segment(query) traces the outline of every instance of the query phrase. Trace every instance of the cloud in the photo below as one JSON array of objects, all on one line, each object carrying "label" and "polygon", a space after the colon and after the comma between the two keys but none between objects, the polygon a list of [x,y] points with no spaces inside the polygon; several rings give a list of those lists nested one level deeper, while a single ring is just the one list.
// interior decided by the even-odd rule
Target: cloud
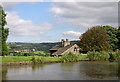
[{"label": "cloud", "polygon": [[120,0],[52,0],[52,2],[118,2]]},{"label": "cloud", "polygon": [[30,20],[25,20],[20,18],[17,12],[9,12],[11,13],[8,12],[6,17],[7,23],[6,28],[7,26],[10,30],[10,34],[16,36],[38,36],[44,33],[44,31],[46,31],[52,29],[53,26],[49,23],[45,22],[45,23],[38,24],[40,25],[35,24]]},{"label": "cloud", "polygon": [[50,2],[52,0],[1,0],[1,2]]},{"label": "cloud", "polygon": [[0,4],[3,8],[5,10],[12,10],[15,6],[19,4],[18,2],[4,2]]},{"label": "cloud", "polygon": [[111,25],[117,27],[118,23],[118,3],[116,2],[77,2],[73,1],[75,2],[54,2],[51,9],[50,8],[50,12],[54,13],[56,18],[62,23],[65,22],[65,23],[69,23],[73,25],[75,26],[73,27],[79,28],[85,30],[92,26],[99,25]]},{"label": "cloud", "polygon": [[66,31],[68,32],[63,32],[63,35],[66,36],[74,38],[78,38],[83,34],[79,32],[70,31]]},{"label": "cloud", "polygon": [[[17,6],[18,5],[22,3],[24,2],[21,2],[17,1],[19,2],[15,1],[17,2],[12,1],[14,2],[7,1],[5,2],[0,3],[0,4],[3,8],[3,9],[7,11],[7,10],[11,10]],[[33,5],[35,2],[26,2],[29,4]]]}]

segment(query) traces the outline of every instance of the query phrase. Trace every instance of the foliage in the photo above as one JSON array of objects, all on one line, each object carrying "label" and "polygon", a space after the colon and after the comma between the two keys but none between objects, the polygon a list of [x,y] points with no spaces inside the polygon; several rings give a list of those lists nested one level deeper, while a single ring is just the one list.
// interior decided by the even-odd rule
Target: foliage
[{"label": "foliage", "polygon": [[42,63],[44,59],[44,57],[38,57],[37,60],[37,62]]},{"label": "foliage", "polygon": [[[8,51],[6,42],[8,34],[9,34],[9,29],[8,28],[4,28],[4,27],[7,23],[5,18],[6,16],[5,12],[4,11],[0,5],[0,19],[2,19],[2,21],[0,21],[0,40],[3,40],[1,41],[0,42],[0,47],[2,42],[2,55],[8,55]],[[0,49],[1,51],[1,47]]]},{"label": "foliage", "polygon": [[107,33],[110,37],[109,41],[110,43],[110,49],[112,50],[116,50],[118,47],[118,41],[119,41],[116,35],[117,35],[117,33],[118,29],[108,25],[102,27],[107,31]]},{"label": "foliage", "polygon": [[97,26],[93,27],[89,29],[84,33],[82,35],[80,38],[80,42],[79,40],[78,44],[81,48],[82,50],[81,51],[85,53],[87,53],[89,51],[104,51],[105,49],[105,51],[109,50],[109,36],[103,28],[102,26]]},{"label": "foliage", "polygon": [[113,60],[111,61],[116,60],[120,57],[120,51],[118,50],[114,51],[116,52],[110,51],[109,53],[110,57],[109,60]]},{"label": "foliage", "polygon": [[74,62],[78,61],[78,55],[74,54],[70,52],[68,53],[67,53],[61,57],[61,60],[65,62]]},{"label": "foliage", "polygon": [[40,56],[50,56],[50,53],[45,53],[42,51],[24,51],[20,52],[10,52],[13,53],[13,56],[35,56],[33,55]]},{"label": "foliage", "polygon": [[46,56],[50,56],[50,53],[46,53],[45,57]]},{"label": "foliage", "polygon": [[37,57],[33,56],[31,60],[33,63],[42,63],[44,58],[42,57]]},{"label": "foliage", "polygon": [[36,60],[34,56],[33,56],[31,60],[33,63],[36,63]]},{"label": "foliage", "polygon": [[45,53],[42,51],[35,51],[34,54],[38,54],[38,56],[45,56]]},{"label": "foliage", "polygon": [[116,60],[116,53],[114,52],[109,52],[110,58],[108,59],[112,60]]},{"label": "foliage", "polygon": [[[56,45],[60,45],[61,43],[62,42],[48,43],[24,43],[17,42],[13,43],[8,43],[8,45],[11,49],[8,50],[18,50],[31,49],[35,49],[37,51],[43,51],[45,53],[49,53],[49,49]],[[69,43],[73,44],[77,43],[77,41],[72,41]]]},{"label": "foliage", "polygon": [[94,51],[89,52],[87,53],[89,60],[99,60],[99,53]]},{"label": "foliage", "polygon": [[116,52],[111,51],[109,52],[103,51],[99,52],[95,51],[97,52],[93,51],[86,53],[89,55],[87,55],[90,61],[91,60],[102,60],[102,61],[106,60],[104,61],[109,60],[113,60],[113,61],[118,59],[120,56],[120,51],[118,50],[114,51]]},{"label": "foliage", "polygon": [[34,52],[32,51],[28,53],[31,55],[29,56],[34,56]]},{"label": "foliage", "polygon": [[100,53],[100,60],[109,60],[110,57],[108,52],[103,51],[101,52]]},{"label": "foliage", "polygon": [[119,41],[118,44],[119,50],[120,48],[120,26],[119,26],[117,34],[117,37]]}]

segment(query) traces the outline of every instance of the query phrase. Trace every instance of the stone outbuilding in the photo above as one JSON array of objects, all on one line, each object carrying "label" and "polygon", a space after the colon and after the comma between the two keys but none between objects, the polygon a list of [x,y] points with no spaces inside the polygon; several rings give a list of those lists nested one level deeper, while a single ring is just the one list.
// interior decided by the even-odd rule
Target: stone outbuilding
[{"label": "stone outbuilding", "polygon": [[53,47],[50,49],[49,48],[50,54],[50,56],[57,56],[55,57],[61,56],[69,52],[72,52],[74,54],[80,54],[80,47],[76,44],[71,45],[69,40],[67,38],[66,41],[63,39],[61,41],[61,45],[57,45]]}]

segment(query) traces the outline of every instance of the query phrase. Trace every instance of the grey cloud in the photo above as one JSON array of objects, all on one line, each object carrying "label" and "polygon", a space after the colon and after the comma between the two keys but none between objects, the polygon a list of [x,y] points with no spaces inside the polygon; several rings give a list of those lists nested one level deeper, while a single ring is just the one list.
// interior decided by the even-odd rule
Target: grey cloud
[{"label": "grey cloud", "polygon": [[15,6],[19,4],[19,2],[2,2],[1,4],[4,10],[12,10]]},{"label": "grey cloud", "polygon": [[[57,16],[55,17],[59,17],[59,19],[60,19],[64,22],[70,23],[74,25],[75,27],[85,29],[92,26],[97,25],[111,25],[117,27],[118,23],[117,25],[118,21],[117,22],[118,17],[118,3],[116,2],[55,2],[57,3],[53,3],[53,8],[52,6],[53,10],[50,12],[52,12]],[[58,8],[60,13],[56,13],[58,12],[54,9]]]}]

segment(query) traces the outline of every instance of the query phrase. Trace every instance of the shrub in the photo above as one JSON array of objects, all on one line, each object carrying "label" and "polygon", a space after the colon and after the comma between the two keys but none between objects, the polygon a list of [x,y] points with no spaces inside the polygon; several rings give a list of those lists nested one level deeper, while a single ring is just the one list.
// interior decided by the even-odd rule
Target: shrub
[{"label": "shrub", "polygon": [[44,58],[42,57],[37,57],[37,59],[34,55],[31,60],[33,63],[43,63]]},{"label": "shrub", "polygon": [[94,60],[94,56],[95,52],[93,51],[87,53],[89,60]]},{"label": "shrub", "polygon": [[110,54],[104,51],[98,52],[92,51],[87,53],[89,60],[108,60],[110,56],[108,55]]},{"label": "shrub", "polygon": [[109,60],[115,60],[116,59],[116,55],[115,52],[109,52],[110,57]]},{"label": "shrub", "polygon": [[99,52],[101,53],[100,56],[100,60],[109,60],[110,57],[108,52],[103,51]]},{"label": "shrub", "polygon": [[87,53],[88,55],[89,60],[100,60],[100,53],[98,52],[92,51]]},{"label": "shrub", "polygon": [[120,56],[120,50],[117,49],[115,52],[116,53],[116,57],[119,58]]},{"label": "shrub", "polygon": [[70,52],[68,53],[67,53],[61,57],[61,61],[68,62],[74,62],[78,61],[78,55],[74,54]]},{"label": "shrub", "polygon": [[116,60],[120,57],[120,51],[118,50],[114,51],[116,52],[111,51],[110,53],[109,51],[110,58],[108,59],[113,61]]},{"label": "shrub", "polygon": [[45,57],[46,56],[50,56],[50,53],[46,53]]},{"label": "shrub", "polygon": [[31,60],[33,63],[36,63],[36,60],[34,56],[33,56]]},{"label": "shrub", "polygon": [[43,63],[43,57],[38,57],[37,60],[38,63]]}]

